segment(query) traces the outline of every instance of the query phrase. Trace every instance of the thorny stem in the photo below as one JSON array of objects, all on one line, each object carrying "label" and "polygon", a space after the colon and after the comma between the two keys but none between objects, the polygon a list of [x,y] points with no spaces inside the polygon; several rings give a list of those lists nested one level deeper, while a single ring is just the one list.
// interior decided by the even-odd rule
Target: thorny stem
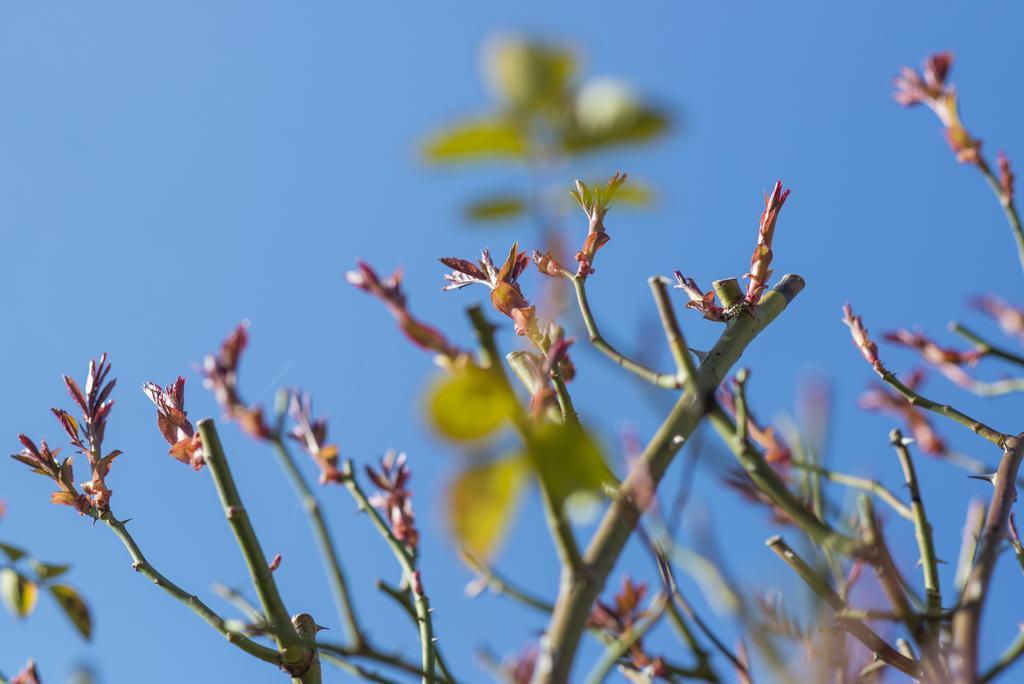
[{"label": "thorny stem", "polygon": [[973,499],[968,506],[965,523],[962,534],[961,545],[958,556],[954,585],[958,592],[962,592],[965,585],[972,566],[984,523],[985,513],[985,504],[979,499]]},{"label": "thorny stem", "polygon": [[[415,605],[410,595],[411,591],[408,587],[401,589],[394,587],[382,580],[378,580],[376,587],[390,598],[391,598],[416,625],[418,621]],[[450,681],[453,678],[441,650],[439,645],[435,642],[434,648],[438,668],[442,676]]]},{"label": "thorny stem", "polygon": [[[776,535],[766,540],[766,545],[792,568],[818,597],[837,613],[847,609],[846,602],[797,554],[792,550],[780,536]],[[902,654],[886,642],[869,627],[859,620],[843,619],[838,622],[844,629],[884,661],[905,673],[919,678],[921,674],[920,663]]]},{"label": "thorny stem", "polygon": [[127,529],[124,522],[117,520],[109,510],[101,512],[93,508],[89,513],[91,517],[104,523],[123,544],[132,560],[132,568],[150,580],[158,587],[189,608],[225,637],[232,644],[249,654],[265,662],[276,664],[280,664],[280,656],[277,651],[257,643],[243,634],[228,628],[224,619],[210,608],[195,595],[187,592],[166,577],[151,565],[134,539]]},{"label": "thorny stem", "polygon": [[958,334],[975,344],[975,349],[979,352],[986,356],[994,356],[1019,365],[1024,366],[1024,357],[1014,353],[1004,348],[992,344],[970,329],[958,322],[954,321],[949,324],[949,329],[953,332]]},{"label": "thorny stem", "polygon": [[913,521],[914,517],[912,509],[902,502],[896,494],[877,481],[836,471],[810,463],[799,461],[792,461],[793,467],[818,475],[833,483],[869,492],[873,494],[890,506],[897,514],[908,520]]},{"label": "thorny stem", "polygon": [[959,423],[985,439],[1003,448],[1008,438],[1006,434],[997,431],[975,419],[946,404],[940,404],[924,397],[905,385],[890,371],[883,367],[876,370],[883,381],[890,385],[906,399],[912,406],[919,407],[949,418]]},{"label": "thorny stem", "polygon": [[585,287],[586,277],[577,276],[572,278],[579,308],[591,343],[596,348],[623,368],[633,373],[646,381],[659,387],[671,389],[683,389],[685,379],[676,374],[657,372],[630,359],[618,351],[605,340],[598,327],[589,304]]},{"label": "thorny stem", "polygon": [[214,424],[210,418],[199,421],[197,427],[202,440],[204,457],[211,474],[229,524],[235,536],[248,568],[252,583],[267,618],[275,628],[275,639],[281,652],[286,666],[300,668],[297,674],[301,675],[303,671],[301,665],[316,654],[302,647],[297,653],[287,647],[287,642],[278,634],[277,629],[289,637],[294,636],[294,630],[287,610],[277,588],[264,553],[246,512],[235,484]]},{"label": "thorny stem", "polygon": [[1022,268],[1024,268],[1024,230],[1013,199],[1005,193],[1001,184],[983,158],[979,156],[976,165],[993,191],[1005,213],[1007,220],[1013,232]]},{"label": "thorny stem", "polygon": [[[681,397],[636,462],[604,516],[583,558],[585,571],[572,583],[562,585],[548,629],[546,642],[535,678],[538,684],[560,684],[569,680],[574,658],[593,603],[603,588],[618,558],[639,521],[642,511],[633,496],[633,491],[649,491],[657,486],[675,455],[693,432],[704,415],[706,398],[710,397],[753,338],[782,312],[803,287],[803,280],[799,276],[789,275],[784,277],[772,291],[768,292],[751,314],[738,316],[728,322],[721,336],[698,370],[697,384]],[[578,294],[582,284],[575,280]]]},{"label": "thorny stem", "polygon": [[348,459],[343,465],[342,471],[345,484],[360,509],[370,517],[371,521],[391,549],[403,572],[406,581],[412,592],[420,635],[422,668],[423,674],[422,680],[424,684],[432,684],[436,681],[435,668],[436,657],[433,634],[432,619],[430,614],[429,601],[422,588],[413,558],[406,547],[394,534],[376,509],[372,506],[356,480],[354,474],[352,462]]},{"label": "thorny stem", "polygon": [[630,650],[662,618],[668,602],[666,597],[660,596],[655,599],[655,606],[649,611],[650,615],[645,619],[630,626],[608,644],[605,654],[595,664],[585,679],[585,684],[602,684],[620,659],[626,655]]},{"label": "thorny stem", "polygon": [[897,428],[890,433],[890,442],[896,451],[910,496],[916,539],[920,556],[926,595],[926,634],[929,643],[934,643],[938,636],[938,623],[942,609],[941,589],[938,571],[938,562],[932,534],[932,527],[927,517],[920,491],[913,462],[902,434]]},{"label": "thorny stem", "polygon": [[270,441],[280,464],[286,473],[307,516],[310,527],[319,550],[324,567],[333,592],[340,619],[347,627],[348,636],[357,649],[364,643],[364,637],[357,619],[352,598],[336,547],[329,531],[318,501],[278,432]]},{"label": "thorny stem", "polygon": [[1024,450],[1024,434],[1006,439],[1005,450],[992,483],[994,489],[973,567],[968,575],[960,596],[952,624],[952,643],[954,654],[952,661],[953,681],[957,684],[967,684],[976,680],[978,669],[978,644],[982,609],[990,586],[990,582],[999,553],[1007,533],[1008,518],[1013,505],[1017,498],[1016,481]]}]

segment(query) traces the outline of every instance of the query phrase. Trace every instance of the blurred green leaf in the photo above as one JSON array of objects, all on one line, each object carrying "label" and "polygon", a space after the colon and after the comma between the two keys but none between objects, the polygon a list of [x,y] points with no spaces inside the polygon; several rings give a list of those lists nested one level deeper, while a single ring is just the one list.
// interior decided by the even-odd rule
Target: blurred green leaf
[{"label": "blurred green leaf", "polygon": [[458,474],[448,490],[448,510],[451,529],[458,543],[475,556],[486,559],[492,554],[501,540],[515,512],[518,500],[529,472],[529,462],[519,456],[500,459],[464,470]]},{"label": "blurred green leaf", "polygon": [[89,607],[76,590],[69,586],[60,584],[48,586],[49,590],[81,636],[88,641],[91,637],[92,622]]},{"label": "blurred green leaf", "polygon": [[[627,181],[615,191],[614,199],[611,205],[618,206],[628,206],[636,208],[643,208],[651,206],[656,199],[657,193],[653,186],[634,180],[631,175]],[[575,203],[568,199],[565,204],[577,207]],[[590,187],[596,187],[602,183],[593,183]]]},{"label": "blurred green leaf", "polygon": [[15,562],[26,555],[26,551],[18,547],[10,545],[4,543],[0,543],[0,549],[7,557],[11,562]]},{"label": "blurred green leaf", "polygon": [[449,163],[475,161],[486,159],[520,159],[524,157],[527,149],[528,143],[521,131],[510,121],[498,119],[477,119],[458,123],[429,137],[424,145],[423,154],[427,161],[434,163]]},{"label": "blurred green leaf", "polygon": [[523,197],[516,195],[495,195],[473,201],[465,208],[466,217],[470,220],[478,222],[491,222],[511,219],[523,215],[527,209],[527,202]]},{"label": "blurred green leaf", "polygon": [[589,127],[582,125],[577,121],[566,133],[563,142],[565,149],[571,153],[584,153],[598,150],[615,145],[632,144],[649,141],[667,132],[670,120],[666,113],[650,108],[640,108],[635,111],[623,116],[603,127]]},{"label": "blurred green leaf", "polygon": [[22,619],[32,613],[38,598],[38,588],[36,584],[16,571],[12,568],[2,568],[0,572],[0,597],[10,614]]},{"label": "blurred green leaf", "polygon": [[582,492],[599,493],[607,485],[617,485],[617,480],[609,468],[598,444],[581,426],[571,423],[545,423],[536,428],[531,435],[529,442],[529,456],[545,489],[556,506],[562,506],[570,496]]},{"label": "blurred green leaf", "polygon": [[462,441],[480,439],[496,431],[517,409],[516,399],[502,379],[491,372],[475,366],[467,366],[440,380],[430,391],[428,397],[428,413],[435,428],[443,435],[451,439]]},{"label": "blurred green leaf", "polygon": [[513,36],[503,36],[492,39],[486,47],[484,57],[484,70],[491,87],[502,100],[518,110],[533,113],[550,105],[558,105],[566,100],[569,87],[575,73],[576,58],[569,49],[550,43]]},{"label": "blurred green leaf", "polygon": [[45,580],[55,578],[67,572],[72,567],[68,564],[50,564],[32,560],[30,565],[40,579]]}]

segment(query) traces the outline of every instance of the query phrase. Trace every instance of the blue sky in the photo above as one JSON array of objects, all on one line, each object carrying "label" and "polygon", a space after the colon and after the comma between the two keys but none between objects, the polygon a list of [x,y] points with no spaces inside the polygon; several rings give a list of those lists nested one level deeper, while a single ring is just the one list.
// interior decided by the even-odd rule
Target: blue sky
[{"label": "blue sky", "polygon": [[[469,579],[445,534],[440,493],[459,462],[456,451],[432,435],[421,414],[421,391],[436,373],[426,357],[402,340],[377,304],[345,284],[341,275],[360,257],[386,270],[402,264],[415,310],[463,342],[470,339],[461,310],[484,291],[441,294],[438,255],[466,256],[537,235],[526,223],[488,232],[464,225],[458,206],[475,193],[522,181],[518,172],[496,167],[438,171],[421,164],[415,151],[424,134],[454,117],[481,111],[488,102],[476,59],[482,40],[498,31],[518,30],[571,43],[585,53],[584,73],[622,77],[678,115],[680,123],[659,146],[589,158],[563,180],[626,170],[662,189],[654,211],[610,215],[612,238],[590,289],[611,338],[668,357],[636,333],[654,317],[645,278],[680,267],[704,282],[745,271],[765,190],[781,177],[793,190],[778,225],[775,268],[804,275],[808,289],[743,359],[753,370],[751,394],[761,416],[791,409],[797,377],[816,370],[832,377],[837,404],[829,463],[898,485],[898,468],[885,442],[890,420],[858,411],[855,399],[870,378],[838,318],[841,303],[852,300],[874,331],[918,325],[940,336],[948,319],[960,316],[995,334],[965,306],[968,296],[992,290],[1018,302],[1022,275],[999,207],[977,173],[954,162],[932,115],[894,105],[889,82],[898,69],[940,49],[954,50],[964,118],[988,149],[1024,160],[1019,8],[1005,2],[937,8],[933,3],[597,3],[437,3],[385,7],[378,3],[180,2],[171,7],[122,2],[41,2],[0,6],[0,224],[4,235],[0,296],[7,326],[0,348],[6,366],[0,397],[0,432],[14,452],[17,432],[58,439],[49,407],[67,404],[60,375],[82,376],[89,358],[107,350],[120,385],[107,443],[126,452],[110,476],[116,505],[157,567],[205,597],[212,581],[241,585],[246,574],[205,472],[196,475],[168,458],[140,384],[187,375],[190,414],[217,415],[193,368],[242,319],[251,321],[252,347],[242,369],[246,398],[268,403],[277,384],[311,389],[345,455],[363,463],[393,446],[409,451],[425,541],[424,570],[442,643],[467,681],[483,681],[472,655],[483,644],[500,653],[518,650],[544,623],[507,600],[462,596]],[[131,571],[123,549],[107,531],[47,502],[47,484],[8,459],[0,463],[0,496],[9,504],[0,539],[26,545],[44,560],[75,562],[72,578],[96,609],[96,640],[84,645],[46,602],[24,625],[0,615],[0,669],[9,673],[31,655],[54,682],[85,662],[106,682],[279,681],[277,673],[243,655]],[[320,608],[330,625],[330,598],[301,512],[268,451],[226,426],[222,431],[237,478],[268,552],[285,556],[277,577],[291,607]],[[701,476],[689,514],[690,539],[712,531],[733,573],[757,587],[781,586],[795,598],[803,590],[761,543],[770,532],[761,512],[747,510],[711,476]],[[341,490],[321,492],[374,637],[416,653],[416,633],[371,586],[376,576],[397,577],[386,550]],[[608,441],[627,423],[650,435],[659,417],[647,395],[598,356],[579,350],[578,407]],[[954,469],[918,456],[941,558],[955,561],[966,501],[988,491]],[[555,561],[533,496],[500,559],[502,569],[543,595],[555,592]],[[988,661],[1017,633],[1019,571],[1008,556],[1000,567],[982,650]],[[1014,432],[1014,399],[971,401],[936,377],[928,391]],[[943,424],[956,449],[987,460],[997,457],[985,442]],[[893,521],[892,539],[905,568],[914,565],[912,529]],[[687,315],[684,325],[695,347],[712,340],[714,326]],[[654,580],[651,566],[632,548],[620,568]],[[910,355],[884,351],[894,370],[912,367]]]}]

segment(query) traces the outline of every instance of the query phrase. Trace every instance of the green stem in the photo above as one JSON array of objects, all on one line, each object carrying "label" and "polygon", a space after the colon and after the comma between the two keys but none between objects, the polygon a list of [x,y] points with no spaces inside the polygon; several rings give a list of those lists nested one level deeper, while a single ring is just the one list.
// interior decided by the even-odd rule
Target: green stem
[{"label": "green stem", "polygon": [[421,642],[422,682],[426,684],[433,684],[437,680],[435,672],[436,655],[434,646],[433,629],[428,599],[423,590],[413,557],[407,548],[394,534],[379,513],[370,503],[355,478],[352,461],[345,461],[342,471],[345,485],[355,500],[360,510],[366,513],[375,527],[388,545],[402,569],[406,582],[412,591]]},{"label": "green stem", "polygon": [[1012,197],[1004,192],[1002,186],[985,161],[980,156],[976,165],[981,172],[999,201],[1000,205],[1003,209],[1014,236],[1021,265],[1024,269],[1024,228],[1022,228],[1021,221]]},{"label": "green stem", "polygon": [[876,371],[883,380],[898,392],[913,406],[922,408],[951,419],[959,423],[985,439],[1003,448],[1008,436],[993,429],[947,404],[940,404],[924,397],[905,385],[890,371],[880,366]]},{"label": "green stem", "polygon": [[831,482],[841,485],[870,492],[886,503],[899,515],[907,520],[914,521],[914,516],[912,509],[902,502],[893,492],[877,481],[861,477],[839,472],[816,465],[804,462],[798,462],[794,461],[792,465],[798,469],[816,474]]},{"label": "green stem", "polygon": [[[753,338],[782,312],[803,287],[803,280],[799,276],[787,275],[750,313],[738,316],[728,322],[721,336],[699,368],[696,386],[681,397],[636,462],[605,514],[584,556],[585,572],[575,582],[562,584],[547,631],[546,666],[536,675],[537,684],[561,684],[570,680],[572,665],[592,606],[639,521],[642,511],[631,492],[656,489],[671,461],[705,415],[705,398],[711,396]],[[578,293],[581,283],[576,280]]]},{"label": "green stem", "polygon": [[686,382],[696,381],[697,370],[680,326],[669,296],[668,289],[669,281],[660,275],[648,279],[649,285],[662,323],[663,329],[678,371],[683,377]]},{"label": "green stem", "polygon": [[[417,625],[418,619],[415,606],[410,596],[410,592],[409,588],[401,589],[394,587],[382,580],[378,580],[376,587],[394,601],[411,620]],[[434,649],[438,667],[442,676],[450,680],[452,676],[442,652],[439,646],[435,643]]]},{"label": "green stem", "polygon": [[280,464],[288,477],[303,508],[306,513],[309,525],[320,553],[322,562],[334,595],[336,605],[340,619],[347,627],[348,636],[357,647],[363,643],[364,637],[359,626],[347,580],[341,565],[338,552],[328,528],[319,503],[279,433],[271,442]]},{"label": "green stem", "polygon": [[930,644],[938,638],[939,621],[942,610],[941,590],[938,569],[938,561],[933,540],[932,527],[926,514],[913,462],[902,434],[897,428],[890,433],[890,442],[896,451],[910,496],[916,539],[920,556],[926,595],[926,635]]},{"label": "green stem", "polygon": [[153,582],[157,586],[190,609],[225,637],[229,642],[243,651],[265,662],[276,664],[280,664],[280,657],[277,651],[257,643],[243,634],[228,628],[224,619],[210,608],[195,595],[187,592],[167,578],[149,563],[123,522],[116,519],[110,511],[100,512],[94,509],[88,515],[105,524],[123,544],[132,560],[132,568],[139,573]]},{"label": "green stem", "polygon": [[[199,421],[197,428],[202,439],[204,459],[210,471],[227,519],[247,565],[252,583],[258,597],[264,613],[275,628],[287,633],[291,628],[291,619],[276,586],[273,575],[235,484],[213,421],[209,418]],[[305,653],[289,653],[280,637],[276,637],[287,664],[303,661],[309,656]]]},{"label": "green stem", "polygon": [[[766,540],[766,545],[792,568],[818,597],[837,613],[848,609],[844,600],[798,555],[777,535]],[[866,625],[858,620],[847,619],[838,622],[845,630],[869,649],[878,657],[894,667],[913,677],[920,678],[921,674],[920,663],[908,657],[896,650]]]},{"label": "green stem", "polygon": [[954,585],[958,592],[962,592],[965,585],[972,566],[984,523],[985,513],[985,504],[979,499],[974,499],[969,503],[958,556]]},{"label": "green stem", "polygon": [[684,379],[677,374],[657,372],[641,364],[630,359],[618,351],[605,340],[598,327],[590,307],[585,287],[586,277],[577,276],[572,278],[579,308],[592,345],[623,368],[633,373],[644,380],[659,387],[671,389],[680,389],[684,387]]},{"label": "green stem", "polygon": [[991,667],[981,676],[980,681],[983,683],[991,681],[1017,661],[1024,653],[1024,630],[1022,630],[1015,639],[1000,656],[997,662]]},{"label": "green stem", "polygon": [[1019,365],[1024,366],[1024,356],[1016,354],[1004,348],[992,344],[970,329],[958,322],[954,321],[949,326],[951,331],[958,334],[975,343],[976,350],[987,356],[994,356]]},{"label": "green stem", "polygon": [[553,604],[527,591],[516,586],[501,575],[489,565],[462,549],[460,554],[467,565],[481,578],[492,593],[500,595],[506,595],[522,604],[544,613],[550,614],[554,608]]}]

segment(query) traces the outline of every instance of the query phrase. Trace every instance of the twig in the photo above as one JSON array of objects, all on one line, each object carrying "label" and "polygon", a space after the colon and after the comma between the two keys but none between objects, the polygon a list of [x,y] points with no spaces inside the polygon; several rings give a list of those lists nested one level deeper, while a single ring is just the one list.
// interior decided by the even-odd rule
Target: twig
[{"label": "twig", "polygon": [[987,356],[994,356],[1019,365],[1024,366],[1024,356],[1019,355],[1010,351],[1005,348],[998,346],[992,344],[970,329],[958,322],[950,322],[949,329],[974,343],[976,350]]},{"label": "twig", "polygon": [[682,376],[685,382],[696,382],[697,370],[680,326],[669,296],[668,289],[669,281],[661,276],[650,277],[648,281],[671,352],[676,364],[677,370]]},{"label": "twig", "polygon": [[[414,625],[419,623],[414,603],[410,596],[411,591],[408,587],[401,589],[392,586],[383,580],[379,579],[376,584],[377,588],[393,600],[412,621]],[[452,676],[446,661],[438,644],[435,642],[434,648],[438,668],[439,668],[441,675],[450,680]]]},{"label": "twig", "polygon": [[920,556],[926,596],[926,633],[928,637],[928,643],[934,643],[938,636],[938,621],[942,608],[941,589],[938,571],[938,562],[932,534],[932,527],[926,514],[912,459],[902,434],[897,428],[890,433],[890,442],[896,451],[910,496],[917,544]]},{"label": "twig", "polygon": [[977,678],[978,666],[978,645],[981,614],[999,552],[1007,532],[1008,516],[1017,497],[1016,481],[1024,449],[1024,440],[1019,436],[1007,439],[1005,451],[993,480],[994,490],[974,563],[960,596],[952,624],[952,640],[954,655],[952,672],[955,682],[972,682]]},{"label": "twig", "polygon": [[586,573],[573,583],[562,585],[547,633],[547,646],[537,678],[537,684],[559,684],[570,679],[572,665],[591,607],[638,522],[642,512],[631,492],[656,488],[673,458],[704,416],[706,398],[713,393],[754,337],[777,317],[803,288],[804,282],[799,276],[787,275],[779,282],[748,315],[741,315],[730,320],[718,341],[700,366],[697,385],[681,397],[636,462],[603,518],[584,556]]},{"label": "twig", "polygon": [[975,165],[983,175],[1003,209],[1014,236],[1022,268],[1024,268],[1024,231],[1013,197],[1005,192],[1001,183],[992,172],[987,162],[979,155]]},{"label": "twig", "polygon": [[491,592],[496,594],[505,595],[527,606],[544,613],[550,614],[554,609],[553,604],[517,586],[501,575],[489,565],[463,549],[459,551],[465,563],[473,569]]},{"label": "twig", "polygon": [[899,515],[908,520],[913,521],[914,517],[912,509],[902,502],[896,494],[876,480],[861,477],[843,473],[813,464],[801,461],[792,461],[792,467],[816,474],[833,483],[870,492],[886,503]]},{"label": "twig", "polygon": [[320,657],[325,661],[362,679],[380,684],[402,684],[397,680],[393,680],[357,664],[352,663],[330,653],[320,653]]},{"label": "twig", "polygon": [[1015,639],[1000,656],[997,662],[985,672],[979,680],[983,683],[988,682],[992,680],[1016,662],[1024,653],[1024,630],[1021,630]]},{"label": "twig", "polygon": [[212,591],[219,596],[233,605],[238,610],[242,613],[255,625],[259,626],[267,623],[267,619],[259,609],[255,606],[236,588],[218,583],[214,583],[211,587]]},{"label": "twig", "polygon": [[422,681],[426,684],[432,684],[436,681],[435,668],[436,655],[434,645],[432,621],[428,599],[424,592],[412,557],[404,544],[398,540],[379,513],[370,503],[355,478],[352,462],[346,459],[342,471],[345,484],[360,509],[370,517],[371,521],[389,546],[402,569],[405,579],[412,591],[421,643]]},{"label": "twig", "polygon": [[123,522],[116,519],[110,511],[101,512],[93,508],[88,515],[105,524],[123,544],[132,559],[132,568],[150,580],[157,586],[193,611],[220,633],[231,643],[245,652],[261,660],[275,665],[280,664],[280,655],[274,650],[256,642],[239,632],[229,629],[224,619],[210,608],[194,594],[189,593],[168,579],[153,566],[148,561]]},{"label": "twig", "polygon": [[586,279],[580,275],[572,278],[579,308],[592,345],[623,368],[635,374],[644,380],[659,387],[671,389],[680,389],[684,387],[684,378],[677,374],[657,372],[645,366],[630,359],[618,351],[606,341],[599,329],[595,320],[588,301],[585,285]]},{"label": "twig", "polygon": [[[784,542],[779,535],[767,539],[766,544],[798,574],[817,596],[837,612],[845,610],[847,606],[845,602],[811,567]],[[921,674],[920,663],[897,651],[869,627],[859,620],[845,619],[838,621],[839,625],[884,661],[905,673],[919,678]]]},{"label": "twig", "polygon": [[958,592],[962,592],[965,585],[972,566],[984,523],[985,513],[985,503],[979,499],[973,499],[968,506],[965,523],[962,533],[961,545],[958,556],[955,578],[955,586]]},{"label": "twig", "polygon": [[280,464],[291,482],[296,494],[307,516],[309,525],[320,553],[325,572],[332,589],[339,617],[347,627],[348,636],[356,647],[362,646],[364,636],[358,622],[352,598],[336,547],[321,510],[320,504],[284,443],[279,429],[271,442]]}]

